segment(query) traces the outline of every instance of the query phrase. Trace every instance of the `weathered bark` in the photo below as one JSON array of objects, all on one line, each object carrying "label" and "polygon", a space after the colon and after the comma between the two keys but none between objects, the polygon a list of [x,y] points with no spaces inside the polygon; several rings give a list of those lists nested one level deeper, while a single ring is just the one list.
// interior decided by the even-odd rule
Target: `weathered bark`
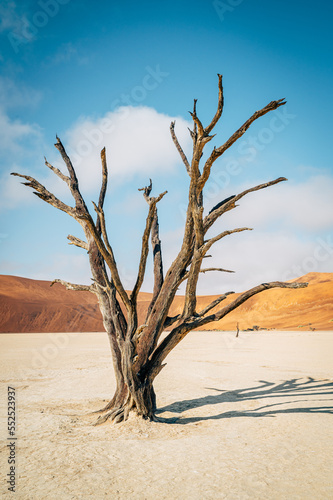
[{"label": "weathered bark", "polygon": [[[157,209],[155,205],[151,229],[151,241],[153,256],[153,268],[154,280],[153,295],[150,303],[148,308],[146,320],[149,316],[158,296],[164,281],[163,270],[162,254],[161,243],[159,236],[159,225],[158,220]],[[152,199],[150,195],[152,188],[152,181],[150,178],[150,183],[147,187],[138,189],[139,191],[143,191],[144,197],[148,204],[150,204]]]},{"label": "weathered bark", "polygon": [[[101,151],[102,183],[98,201],[94,206],[98,218],[94,221],[80,192],[76,172],[58,136],[55,146],[60,153],[67,169],[68,176],[45,161],[46,166],[67,184],[74,201],[74,207],[69,206],[56,197],[34,178],[26,175],[12,173],[27,180],[24,184],[35,189],[34,194],[54,207],[67,213],[82,226],[85,236],[85,241],[72,235],[68,236],[69,244],[77,246],[87,251],[92,275],[92,285],[77,285],[58,279],[53,281],[73,290],[87,290],[97,295],[105,329],[110,342],[116,385],[115,393],[107,405],[95,413],[101,413],[96,423],[102,423],[109,419],[118,422],[127,419],[130,411],[134,411],[142,418],[153,420],[156,408],[156,398],[153,386],[154,379],[164,366],[163,362],[172,349],[192,330],[222,318],[253,296],[270,288],[300,288],[308,284],[274,282],[261,284],[245,292],[224,307],[216,310],[217,306],[234,292],[224,293],[201,311],[197,311],[197,286],[199,275],[208,271],[233,272],[220,267],[202,268],[202,263],[211,247],[217,242],[230,235],[252,229],[247,227],[226,230],[205,240],[206,233],[223,214],[235,208],[238,201],[248,194],[274,185],[288,179],[283,177],[250,188],[237,195],[233,195],[216,204],[208,214],[204,217],[203,191],[215,161],[241,137],[255,120],[285,104],[284,99],[273,101],[255,113],[221,146],[212,150],[201,171],[200,164],[204,149],[214,136],[210,134],[222,116],[224,102],[222,76],[218,74],[218,102],[216,112],[208,126],[204,127],[197,114],[197,100],[194,100],[192,115],[194,129],[189,131],[193,142],[193,154],[190,162],[177,139],[174,121],[170,127],[171,136],[190,177],[187,212],[183,240],[178,254],[164,277],[157,205],[167,192],[151,197],[152,182],[141,190],[148,205],[148,212],[142,240],[141,253],[136,282],[131,294],[125,290],[108,236],[103,207],[107,188],[108,173],[105,148]],[[144,324],[138,324],[137,300],[144,279],[149,249],[150,239],[153,254],[154,284],[153,293]],[[180,315],[170,316],[169,312],[179,285],[186,280],[185,307]],[[172,331],[160,342],[161,333],[172,326]]]}]

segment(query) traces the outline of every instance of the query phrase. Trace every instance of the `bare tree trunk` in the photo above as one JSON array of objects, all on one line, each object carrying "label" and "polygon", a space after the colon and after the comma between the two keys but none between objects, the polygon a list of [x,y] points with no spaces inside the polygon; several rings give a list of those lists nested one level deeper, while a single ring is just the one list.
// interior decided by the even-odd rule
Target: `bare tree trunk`
[{"label": "bare tree trunk", "polygon": [[[194,129],[190,131],[193,142],[193,154],[190,162],[179,143],[175,131],[175,122],[171,123],[170,130],[172,139],[190,178],[186,219],[183,240],[178,254],[164,276],[157,205],[167,192],[162,193],[155,198],[151,196],[152,182],[141,190],[148,205],[146,224],[142,238],[141,254],[136,282],[131,293],[126,291],[119,273],[114,253],[109,241],[103,207],[107,186],[107,169],[105,148],[101,151],[102,181],[98,204],[93,203],[97,217],[95,221],[91,215],[80,192],[75,170],[59,138],[55,144],[67,168],[68,176],[45,161],[46,166],[67,184],[75,203],[74,207],[65,204],[35,179],[27,175],[13,174],[27,180],[24,184],[32,188],[39,198],[71,216],[82,226],[87,241],[68,235],[70,244],[80,247],[88,252],[93,283],[89,285],[72,284],[58,279],[53,282],[58,282],[72,290],[88,290],[97,295],[105,329],[110,342],[116,385],[115,393],[107,405],[96,413],[101,413],[96,423],[101,423],[109,419],[119,422],[127,419],[129,412],[134,411],[142,418],[153,420],[156,409],[156,399],[153,382],[163,367],[165,358],[190,331],[222,318],[253,296],[271,288],[303,288],[307,283],[288,283],[278,282],[264,283],[245,292],[222,308],[217,308],[233,291],[225,292],[202,310],[197,312],[197,286],[199,274],[210,271],[233,272],[222,268],[202,268],[203,261],[214,244],[224,238],[252,228],[244,227],[227,230],[207,239],[207,232],[223,214],[235,208],[238,201],[248,194],[288,180],[283,177],[255,186],[221,201],[204,217],[203,192],[215,161],[241,137],[255,120],[285,104],[283,99],[273,101],[255,113],[220,147],[214,147],[201,169],[200,164],[205,146],[213,139],[211,132],[222,116],[224,102],[222,82],[222,76],[218,74],[218,101],[216,113],[208,126],[204,127],[197,114],[197,100],[194,101],[192,116]],[[138,324],[138,296],[144,279],[150,239],[153,253],[154,285],[153,293],[144,324]],[[169,312],[179,285],[186,280],[186,286],[183,313],[170,317]],[[161,342],[160,337],[165,328],[173,326],[171,330]],[[237,323],[237,338],[239,333],[239,327]]]}]

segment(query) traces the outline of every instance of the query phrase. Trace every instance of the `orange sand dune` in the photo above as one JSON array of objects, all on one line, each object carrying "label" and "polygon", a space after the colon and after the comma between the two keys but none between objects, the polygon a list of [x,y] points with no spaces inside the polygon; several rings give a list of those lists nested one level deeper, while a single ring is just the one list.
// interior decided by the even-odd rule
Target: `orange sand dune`
[{"label": "orange sand dune", "polygon": [[85,331],[103,331],[103,325],[96,298],[90,292],[82,292],[68,291],[58,284],[50,287],[51,282],[35,280],[12,276],[0,275],[0,332],[23,332],[61,332],[66,331],[70,332]]},{"label": "orange sand dune", "polygon": [[[14,276],[0,275],[0,332],[54,332],[103,331],[103,326],[96,298],[92,293],[68,291],[58,284],[50,287],[50,281],[39,281]],[[333,330],[333,273],[310,273],[295,281],[309,282],[309,287],[297,290],[275,289],[266,291],[252,298],[224,319],[206,326],[206,330],[235,330],[238,322],[241,330],[257,326],[261,328],[285,330],[308,330],[312,328],[319,330]],[[145,312],[148,306],[151,295],[147,293],[141,293],[139,299],[139,320],[143,322]],[[177,296],[170,312],[173,316],[182,310],[183,297]],[[218,296],[199,296],[198,301],[198,310],[202,309]],[[236,294],[229,297],[225,304],[234,299]]]},{"label": "orange sand dune", "polygon": [[[229,314],[223,319],[217,322],[207,325],[206,330],[235,330],[238,322],[241,330],[252,328],[257,325],[261,328],[284,330],[308,330],[313,328],[317,330],[333,330],[333,273],[310,273],[294,281],[310,283],[307,288],[297,289],[274,289],[268,290],[251,298],[236,310]],[[202,309],[218,296],[199,297],[197,310]],[[240,294],[230,295],[227,300],[219,305],[217,309],[233,300]],[[181,311],[181,304],[178,304],[177,312]]]}]

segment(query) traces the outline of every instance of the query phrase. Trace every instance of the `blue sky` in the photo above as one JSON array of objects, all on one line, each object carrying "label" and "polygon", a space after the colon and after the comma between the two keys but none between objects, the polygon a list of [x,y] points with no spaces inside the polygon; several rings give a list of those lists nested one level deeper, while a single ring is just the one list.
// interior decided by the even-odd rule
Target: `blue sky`
[{"label": "blue sky", "polygon": [[[80,228],[67,216],[44,204],[8,173],[16,171],[34,176],[69,202],[65,188],[44,165],[43,155],[54,165],[62,168],[53,144],[57,133],[61,137],[76,166],[87,201],[97,200],[100,175],[99,150],[106,145],[110,179],[106,210],[110,236],[125,284],[130,289],[135,277],[147,206],[137,190],[153,179],[154,193],[169,190],[159,207],[162,243],[166,265],[171,263],[180,244],[188,178],[169,136],[169,122],[176,118],[176,131],[189,156],[191,147],[188,129],[193,98],[198,98],[198,115],[206,124],[215,112],[217,93],[217,73],[223,73],[225,108],[213,145],[219,146],[255,111],[274,99],[287,98],[287,105],[257,121],[238,144],[234,145],[215,165],[205,196],[207,210],[225,197],[262,182],[284,175],[290,181],[244,199],[240,207],[226,215],[214,232],[239,226],[255,227],[255,231],[232,236],[215,246],[209,265],[234,269],[235,275],[204,274],[198,290],[202,293],[221,293],[227,289],[240,290],[263,281],[294,278],[312,271],[333,272],[333,177],[331,140],[332,36],[333,7],[330,2],[249,0],[154,2],[99,2],[67,0],[4,1],[0,5],[0,156],[1,182],[0,273],[43,279],[60,278],[89,284],[90,274],[84,251],[67,244],[66,234],[81,236]],[[151,281],[149,273],[143,290],[150,291]]]}]

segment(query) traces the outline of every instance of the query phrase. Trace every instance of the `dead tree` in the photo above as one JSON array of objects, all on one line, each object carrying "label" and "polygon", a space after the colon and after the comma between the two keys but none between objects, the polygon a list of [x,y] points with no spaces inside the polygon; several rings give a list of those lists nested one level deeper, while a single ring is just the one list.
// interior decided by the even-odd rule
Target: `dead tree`
[{"label": "dead tree", "polygon": [[237,321],[236,332],[236,338],[240,337],[239,336],[239,324]]},{"label": "dead tree", "polygon": [[[148,206],[148,213],[142,240],[141,255],[135,285],[130,294],[125,290],[108,235],[103,207],[107,186],[108,177],[105,148],[101,151],[102,183],[98,203],[93,205],[97,215],[96,219],[91,215],[81,194],[75,170],[59,138],[55,144],[67,168],[66,174],[45,161],[46,166],[67,184],[75,203],[73,207],[63,202],[32,177],[15,173],[11,174],[25,179],[24,184],[34,189],[34,193],[44,201],[74,218],[82,226],[86,240],[68,235],[69,243],[87,250],[93,279],[91,286],[76,285],[60,280],[55,280],[71,290],[88,290],[97,295],[106,333],[109,337],[116,381],[116,391],[110,402],[100,411],[99,424],[109,419],[119,422],[126,419],[132,410],[145,419],[154,419],[156,401],[153,385],[154,380],[164,366],[166,357],[191,330],[203,327],[209,323],[220,320],[251,297],[265,290],[273,288],[300,288],[307,284],[277,282],[263,283],[243,293],[223,307],[218,305],[234,292],[226,292],[202,310],[197,310],[197,286],[199,273],[209,271],[227,271],[221,268],[202,268],[203,261],[213,244],[232,234],[250,230],[247,226],[224,231],[212,237],[206,237],[207,232],[222,215],[236,207],[238,202],[245,196],[287,180],[283,177],[252,187],[217,204],[208,214],[204,215],[203,192],[214,164],[246,131],[255,120],[285,104],[285,99],[273,101],[255,113],[221,146],[213,148],[204,165],[200,166],[204,148],[215,137],[211,133],[221,117],[224,103],[222,81],[222,76],[218,75],[218,103],[216,112],[210,123],[205,127],[197,115],[196,99],[191,114],[193,121],[193,129],[189,131],[193,142],[192,160],[188,160],[175,134],[175,122],[171,123],[170,129],[172,138],[190,178],[187,211],[183,239],[177,256],[164,276],[158,222],[157,203],[165,196],[165,192],[156,197],[151,196],[152,184],[142,190]],[[154,287],[152,299],[143,325],[138,323],[137,299],[145,275],[150,237],[153,250],[154,272]],[[186,289],[182,313],[171,317],[169,312],[179,285],[186,280]],[[167,326],[170,330],[164,338],[160,339]]]}]

